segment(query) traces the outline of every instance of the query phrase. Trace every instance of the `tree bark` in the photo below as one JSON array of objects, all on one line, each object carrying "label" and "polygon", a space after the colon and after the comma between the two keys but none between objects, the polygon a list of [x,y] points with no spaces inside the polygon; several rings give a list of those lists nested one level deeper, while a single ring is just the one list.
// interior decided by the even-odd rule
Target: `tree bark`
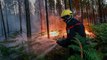
[{"label": "tree bark", "polygon": [[49,24],[48,13],[47,1],[48,0],[45,0],[45,6],[46,12],[46,16],[47,28],[47,34],[48,38],[50,38],[49,31],[50,33],[49,28]]},{"label": "tree bark", "polygon": [[64,0],[65,8],[66,10],[67,8],[67,0]]},{"label": "tree bark", "polygon": [[80,0],[80,4],[81,16],[81,21],[83,24],[83,17],[84,19],[83,12],[83,7],[82,0]]},{"label": "tree bark", "polygon": [[69,0],[70,11],[71,9],[72,11],[72,0]]},{"label": "tree bark", "polygon": [[19,15],[20,27],[20,32],[22,35],[22,18],[21,15],[22,17],[21,7],[22,3],[21,5],[21,0],[18,0],[18,3]]},{"label": "tree bark", "polygon": [[26,17],[26,24],[27,32],[27,36],[28,40],[31,39],[31,26],[30,15],[29,4],[29,0],[24,0],[25,7]]},{"label": "tree bark", "polygon": [[101,0],[98,0],[98,4],[99,6],[98,10],[99,14],[100,23],[103,23],[103,21],[102,17],[103,19],[102,12]]},{"label": "tree bark", "polygon": [[[42,15],[42,7],[41,7],[41,1],[40,0],[37,1],[39,2],[39,13],[40,13],[40,21],[41,21],[41,34],[43,32],[43,15]],[[42,35],[42,34],[41,35]]]},{"label": "tree bark", "polygon": [[6,41],[7,40],[7,36],[5,24],[3,14],[1,2],[0,0],[0,7],[1,19],[3,26],[3,28]]},{"label": "tree bark", "polygon": [[7,5],[7,3],[5,7],[6,7],[6,20],[7,30],[7,34],[9,37],[9,28],[8,17],[8,12],[7,7],[8,9]]},{"label": "tree bark", "polygon": [[96,19],[95,15],[94,4],[95,1],[92,0],[92,9],[93,19],[93,23],[96,24],[96,22],[95,19],[96,21],[95,17]]}]

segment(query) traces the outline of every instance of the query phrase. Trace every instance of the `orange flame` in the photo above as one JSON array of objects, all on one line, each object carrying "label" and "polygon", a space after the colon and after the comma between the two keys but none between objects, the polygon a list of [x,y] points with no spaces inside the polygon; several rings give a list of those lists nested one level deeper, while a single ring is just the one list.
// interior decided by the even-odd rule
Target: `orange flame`
[{"label": "orange flame", "polygon": [[93,33],[91,33],[87,30],[85,31],[87,35],[91,35]]},{"label": "orange flame", "polygon": [[54,37],[59,35],[59,32],[57,31],[51,31],[50,34],[51,37]]},{"label": "orange flame", "polygon": [[96,35],[92,32],[87,31],[89,30],[85,30],[85,32],[89,37],[94,38],[95,36]]}]

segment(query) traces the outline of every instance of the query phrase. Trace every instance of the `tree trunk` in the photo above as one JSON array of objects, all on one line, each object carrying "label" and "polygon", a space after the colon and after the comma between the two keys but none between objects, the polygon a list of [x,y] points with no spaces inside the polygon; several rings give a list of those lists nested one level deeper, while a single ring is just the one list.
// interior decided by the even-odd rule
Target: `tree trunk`
[{"label": "tree trunk", "polygon": [[95,17],[96,19],[95,15],[94,4],[95,1],[92,0],[92,9],[93,19],[93,23],[96,24]]},{"label": "tree trunk", "polygon": [[64,0],[65,8],[66,10],[67,8],[67,0]]},{"label": "tree trunk", "polygon": [[81,21],[83,24],[83,16],[84,18],[83,13],[83,7],[82,0],[80,0],[80,4],[81,16]]},{"label": "tree trunk", "polygon": [[48,9],[47,4],[47,0],[45,0],[45,6],[46,12],[46,16],[47,28],[47,34],[48,38],[50,38],[49,31],[50,33],[49,29],[49,25],[48,14]]},{"label": "tree trunk", "polygon": [[86,14],[85,14],[88,22],[88,26],[90,21],[89,18],[88,9],[88,5],[87,3],[85,8],[86,12]]},{"label": "tree trunk", "polygon": [[1,3],[1,0],[0,2],[0,7],[1,19],[3,26],[3,27],[5,38],[7,41],[7,36],[5,24],[3,14]]},{"label": "tree trunk", "polygon": [[71,9],[72,11],[72,0],[69,0],[70,11]]},{"label": "tree trunk", "polygon": [[43,31],[43,23],[42,18],[43,20],[42,16],[43,18],[42,13],[41,2],[42,1],[38,0],[39,4],[39,11],[40,15],[41,27],[41,34]]},{"label": "tree trunk", "polygon": [[86,12],[87,10],[88,19],[89,23],[92,23],[92,18],[90,16],[91,12],[90,14],[90,1],[88,0],[87,4],[86,5],[87,9]]},{"label": "tree trunk", "polygon": [[29,4],[29,0],[24,0],[25,7],[26,17],[26,24],[27,32],[27,36],[28,40],[31,39],[31,28],[30,15]]},{"label": "tree trunk", "polygon": [[106,16],[105,12],[104,3],[102,1],[102,10],[103,22],[106,23],[106,19],[105,14]]},{"label": "tree trunk", "polygon": [[20,32],[22,35],[22,18],[21,15],[22,17],[21,7],[22,3],[21,5],[21,0],[18,0],[18,3],[19,15],[20,27]]},{"label": "tree trunk", "polygon": [[98,0],[98,4],[99,6],[98,10],[99,14],[100,23],[103,23],[103,19],[101,18],[103,18],[102,14],[102,10],[101,1],[103,0]]},{"label": "tree trunk", "polygon": [[6,19],[7,31],[8,37],[9,35],[9,28],[8,17],[8,12],[7,8],[8,8],[6,3]]}]

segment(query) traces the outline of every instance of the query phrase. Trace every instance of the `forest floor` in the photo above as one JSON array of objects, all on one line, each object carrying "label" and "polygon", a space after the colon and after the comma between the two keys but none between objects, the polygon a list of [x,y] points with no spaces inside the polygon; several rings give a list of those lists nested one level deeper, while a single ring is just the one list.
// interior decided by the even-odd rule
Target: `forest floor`
[{"label": "forest floor", "polygon": [[[33,34],[32,39],[31,43],[30,43],[32,47],[31,46],[33,53],[35,53],[37,56],[37,58],[41,58],[45,57],[46,60],[57,60],[61,59],[62,60],[66,60],[64,59],[70,57],[68,56],[69,54],[69,50],[58,45],[57,46],[56,40],[52,39],[48,39],[47,37],[42,36],[36,37],[38,36],[34,35]],[[19,36],[15,39],[19,39],[21,41],[26,41],[27,39],[26,40],[26,36],[27,35],[23,34]]]}]

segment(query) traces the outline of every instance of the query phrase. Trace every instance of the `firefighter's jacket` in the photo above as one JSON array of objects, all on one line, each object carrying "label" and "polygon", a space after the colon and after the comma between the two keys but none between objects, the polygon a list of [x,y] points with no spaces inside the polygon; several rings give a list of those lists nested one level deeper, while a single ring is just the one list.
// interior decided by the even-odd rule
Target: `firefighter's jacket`
[{"label": "firefighter's jacket", "polygon": [[80,36],[85,37],[86,37],[84,25],[76,19],[74,18],[70,19],[67,23],[66,29],[67,33],[67,38],[63,40],[59,41],[56,42],[61,46],[66,47],[68,47],[71,43],[72,45],[71,40],[74,40],[72,39],[76,36],[77,32]]}]

